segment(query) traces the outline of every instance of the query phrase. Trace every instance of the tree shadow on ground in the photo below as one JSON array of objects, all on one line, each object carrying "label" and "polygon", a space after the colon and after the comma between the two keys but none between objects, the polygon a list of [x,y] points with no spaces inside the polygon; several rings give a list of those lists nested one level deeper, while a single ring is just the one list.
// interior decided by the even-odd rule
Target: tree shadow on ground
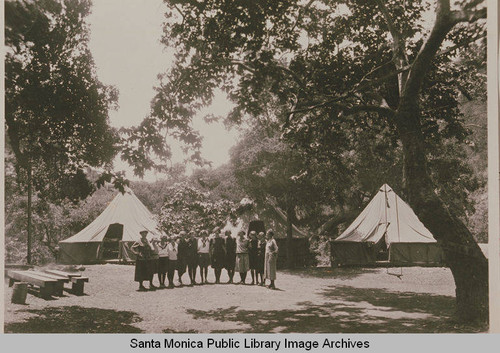
[{"label": "tree shadow on ground", "polygon": [[295,275],[300,277],[313,278],[333,278],[341,280],[348,280],[353,279],[361,275],[378,272],[380,270],[377,268],[345,267],[346,268],[320,267],[310,267],[306,268],[288,270],[284,269],[279,271],[286,274]]},{"label": "tree shadow on ground", "polygon": [[[221,321],[230,321],[239,323],[242,328],[239,332],[252,333],[263,333],[276,332],[289,333],[293,332],[304,333],[435,333],[468,332],[484,332],[488,328],[469,325],[460,325],[453,321],[453,315],[455,304],[455,298],[448,296],[414,293],[404,293],[392,292],[382,289],[366,289],[344,286],[340,287],[331,287],[321,293],[325,298],[326,302],[322,303],[304,302],[297,303],[299,309],[275,310],[240,310],[235,306],[223,309],[204,311],[190,309],[186,311],[196,319],[209,319]],[[218,330],[217,332],[234,332],[234,330],[228,331]]]},{"label": "tree shadow on ground", "polygon": [[86,308],[78,306],[71,306],[67,307],[50,307],[39,310],[31,309],[21,310],[37,316],[30,317],[24,321],[5,324],[4,329],[6,333],[140,333],[144,331],[131,325],[142,320],[136,313],[128,311],[119,311],[106,309],[92,308]]}]

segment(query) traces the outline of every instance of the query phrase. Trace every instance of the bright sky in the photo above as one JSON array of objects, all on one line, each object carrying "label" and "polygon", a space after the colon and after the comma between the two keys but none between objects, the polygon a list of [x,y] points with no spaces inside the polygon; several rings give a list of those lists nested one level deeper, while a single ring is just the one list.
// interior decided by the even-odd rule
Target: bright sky
[{"label": "bright sky", "polygon": [[[149,112],[151,100],[154,94],[153,88],[157,82],[156,75],[167,70],[172,60],[172,51],[165,48],[159,41],[161,37],[164,18],[164,6],[162,0],[139,1],[135,0],[93,0],[92,14],[87,18],[91,28],[90,46],[97,68],[98,77],[103,83],[116,86],[119,90],[119,110],[110,113],[110,124],[115,127],[126,127],[138,125]],[[202,152],[203,157],[213,162],[215,168],[228,161],[230,147],[235,144],[239,134],[234,130],[226,131],[222,123],[205,124],[201,115],[194,120],[194,126],[204,136]],[[206,110],[205,113],[224,114],[230,110],[230,103],[220,93],[215,99],[213,106]],[[128,178],[135,179],[127,164],[117,159],[115,163],[115,170],[126,170]],[[173,154],[172,162],[181,162],[184,157],[179,147],[173,146]],[[163,178],[150,173],[144,179],[150,181]]]}]

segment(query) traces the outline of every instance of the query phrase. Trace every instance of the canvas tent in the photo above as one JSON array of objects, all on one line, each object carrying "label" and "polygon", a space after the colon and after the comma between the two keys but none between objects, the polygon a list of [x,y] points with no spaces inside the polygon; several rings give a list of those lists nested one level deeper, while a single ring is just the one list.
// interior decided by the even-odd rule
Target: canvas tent
[{"label": "canvas tent", "polygon": [[140,230],[148,230],[150,238],[160,236],[155,218],[136,196],[131,189],[127,188],[124,194],[118,193],[101,214],[90,224],[74,236],[59,242],[59,262],[77,264],[101,262],[105,260],[116,259],[131,261],[136,258],[130,250],[130,246],[140,238]]},{"label": "canvas tent", "polygon": [[332,259],[335,264],[353,264],[360,265],[374,263],[378,260],[387,260],[395,264],[443,264],[443,254],[435,239],[428,229],[422,224],[409,205],[405,202],[385,183],[365,208],[347,229],[336,239],[331,244],[331,251]]}]

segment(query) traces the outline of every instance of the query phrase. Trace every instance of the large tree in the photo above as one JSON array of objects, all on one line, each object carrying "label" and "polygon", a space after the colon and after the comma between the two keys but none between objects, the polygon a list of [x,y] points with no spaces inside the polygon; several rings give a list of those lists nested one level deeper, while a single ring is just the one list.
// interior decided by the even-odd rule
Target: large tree
[{"label": "large tree", "polygon": [[88,45],[89,29],[85,19],[90,12],[91,0],[79,0],[69,1],[59,0],[25,1],[5,1],[5,40],[6,46],[5,71],[5,117],[7,141],[13,153],[19,184],[27,186],[28,198],[28,247],[27,262],[31,261],[30,247],[31,233],[31,200],[34,187],[41,197],[52,200],[62,200],[67,197],[74,200],[84,198],[94,189],[84,172],[86,167],[108,167],[116,153],[117,133],[109,126],[108,111],[116,106],[117,92],[113,87],[107,86],[99,81]]},{"label": "large tree", "polygon": [[[331,158],[347,158],[335,153],[335,144],[342,142],[344,128],[361,135],[374,127],[392,135],[402,150],[404,195],[421,220],[434,235],[443,249],[455,280],[458,315],[462,320],[486,320],[488,316],[488,285],[487,262],[464,223],[444,201],[442,181],[430,171],[436,150],[446,146],[454,153],[453,145],[462,143],[467,136],[458,106],[458,92],[467,92],[467,78],[481,79],[477,73],[484,63],[483,57],[470,49],[474,43],[484,53],[483,44],[486,10],[482,1],[458,1],[450,5],[450,0],[404,2],[393,0],[364,1],[360,0],[269,0],[245,1],[202,0],[167,1],[170,19],[165,24],[163,43],[176,49],[176,61],[172,70],[163,76],[153,103],[152,115],[166,126],[171,125],[175,131],[190,125],[190,119],[200,107],[210,104],[216,88],[222,88],[236,105],[227,120],[237,123],[249,116],[258,117],[265,113],[261,98],[263,91],[270,92],[281,107],[283,138],[295,139],[301,134],[310,138],[309,144],[313,147],[326,140],[330,141]],[[473,66],[456,59],[456,54],[465,50],[476,58]],[[458,178],[457,174],[450,173],[451,178]]]}]

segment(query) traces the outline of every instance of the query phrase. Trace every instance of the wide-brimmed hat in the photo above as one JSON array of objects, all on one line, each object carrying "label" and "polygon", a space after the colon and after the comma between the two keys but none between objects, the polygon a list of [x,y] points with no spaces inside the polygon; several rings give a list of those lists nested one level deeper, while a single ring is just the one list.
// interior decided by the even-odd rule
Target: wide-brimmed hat
[{"label": "wide-brimmed hat", "polygon": [[146,235],[148,234],[148,230],[143,230],[139,232],[141,235],[147,234]]}]

